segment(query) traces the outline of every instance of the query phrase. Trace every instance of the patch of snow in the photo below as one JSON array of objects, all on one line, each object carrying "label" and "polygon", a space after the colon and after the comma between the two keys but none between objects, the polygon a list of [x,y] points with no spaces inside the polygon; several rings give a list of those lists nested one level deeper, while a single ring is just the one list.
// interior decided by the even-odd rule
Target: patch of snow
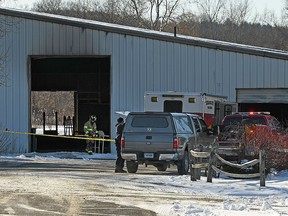
[{"label": "patch of snow", "polygon": [[[218,215],[249,216],[261,215],[266,216],[288,216],[288,170],[279,172],[273,172],[266,177],[266,186],[261,188],[259,179],[236,179],[230,178],[220,175],[220,178],[213,178],[213,183],[207,183],[206,176],[197,181],[191,181],[189,175],[162,175],[158,173],[157,175],[149,174],[141,175],[141,178],[134,174],[109,175],[109,173],[96,180],[101,184],[114,184],[117,180],[117,189],[121,189],[124,191],[131,191],[146,194],[153,193],[164,194],[161,203],[155,202],[146,202],[126,201],[120,198],[116,202],[123,204],[130,205],[134,204],[140,207],[155,211],[158,215],[185,216],[214,216]],[[116,160],[115,154],[96,154],[88,155],[87,153],[75,152],[64,152],[42,153],[33,152],[22,154],[4,154],[0,155],[0,162],[2,159],[9,160],[31,160],[42,161],[76,160],[90,161],[95,160]],[[175,199],[164,198],[169,194]],[[179,199],[175,198],[175,196],[179,196]],[[110,188],[113,190],[114,186]]]}]

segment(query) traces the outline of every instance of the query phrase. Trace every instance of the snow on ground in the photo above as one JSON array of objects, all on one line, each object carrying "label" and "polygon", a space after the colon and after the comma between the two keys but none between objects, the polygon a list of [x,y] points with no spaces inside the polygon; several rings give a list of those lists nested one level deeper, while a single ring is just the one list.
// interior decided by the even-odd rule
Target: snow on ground
[{"label": "snow on ground", "polygon": [[[103,179],[97,179],[101,182],[106,183],[110,181],[115,183],[115,177],[117,180],[118,188],[125,190],[134,191],[149,196],[149,193],[157,194],[167,198],[167,195],[179,196],[179,199],[174,199],[166,198],[161,202],[144,202],[140,203],[135,200],[134,201],[123,199],[116,200],[118,203],[130,205],[133,203],[139,207],[150,209],[156,212],[160,215],[195,215],[200,216],[235,215],[267,215],[271,216],[276,215],[288,215],[288,170],[269,174],[266,179],[266,186],[261,188],[259,179],[234,179],[219,175],[221,178],[213,178],[213,183],[206,183],[206,177],[201,177],[201,179],[193,183],[190,179],[190,175],[185,175],[181,176],[177,175],[141,175],[141,178],[134,174],[108,175]],[[0,160],[2,158],[14,160],[26,158],[31,158],[34,160],[72,160],[76,159],[80,160],[113,160],[113,164],[116,156],[112,154],[99,154],[87,155],[86,153],[72,152],[37,153],[33,152],[19,155],[0,155]]]}]

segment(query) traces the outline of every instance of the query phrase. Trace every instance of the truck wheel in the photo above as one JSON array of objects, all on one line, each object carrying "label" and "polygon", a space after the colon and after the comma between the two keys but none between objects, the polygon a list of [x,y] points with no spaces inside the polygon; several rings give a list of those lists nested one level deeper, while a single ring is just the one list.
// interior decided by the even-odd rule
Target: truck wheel
[{"label": "truck wheel", "polygon": [[126,161],[126,165],[128,173],[136,173],[138,169],[138,163],[134,161]]},{"label": "truck wheel", "polygon": [[187,151],[185,151],[184,154],[183,159],[178,161],[177,164],[177,168],[179,176],[180,175],[186,175],[189,171],[190,161],[189,156]]},{"label": "truck wheel", "polygon": [[167,164],[159,164],[155,165],[158,171],[166,171],[168,166]]}]

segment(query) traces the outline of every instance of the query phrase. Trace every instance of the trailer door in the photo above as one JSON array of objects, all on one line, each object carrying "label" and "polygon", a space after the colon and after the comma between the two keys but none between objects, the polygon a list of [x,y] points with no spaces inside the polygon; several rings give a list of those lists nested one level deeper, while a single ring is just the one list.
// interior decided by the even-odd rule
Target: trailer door
[{"label": "trailer door", "polygon": [[162,111],[167,112],[173,112],[182,113],[183,109],[183,103],[182,101],[172,100],[165,100],[164,103],[164,110]]},{"label": "trailer door", "polygon": [[215,105],[215,125],[219,125],[224,117],[233,113],[238,111],[238,105],[237,103],[225,102],[216,102]]}]

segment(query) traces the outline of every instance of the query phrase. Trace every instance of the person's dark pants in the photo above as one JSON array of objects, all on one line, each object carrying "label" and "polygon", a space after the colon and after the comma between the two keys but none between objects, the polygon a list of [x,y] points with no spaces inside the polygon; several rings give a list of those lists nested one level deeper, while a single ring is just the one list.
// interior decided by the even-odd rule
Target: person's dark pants
[{"label": "person's dark pants", "polygon": [[86,143],[86,150],[92,151],[94,146],[94,142],[90,140],[87,140]]},{"label": "person's dark pants", "polygon": [[119,142],[114,143],[116,144],[117,157],[116,162],[116,168],[114,169],[119,170],[123,170],[124,166],[124,164],[125,160],[121,157],[121,147]]}]

